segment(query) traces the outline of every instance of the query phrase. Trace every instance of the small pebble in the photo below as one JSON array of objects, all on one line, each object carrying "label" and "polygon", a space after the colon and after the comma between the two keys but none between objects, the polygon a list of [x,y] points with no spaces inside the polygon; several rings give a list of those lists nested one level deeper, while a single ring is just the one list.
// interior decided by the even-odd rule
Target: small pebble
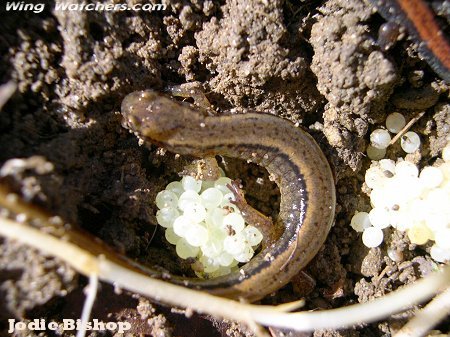
[{"label": "small pebble", "polygon": [[387,251],[387,253],[390,259],[395,262],[402,262],[404,259],[404,255],[402,251],[398,249],[394,248],[389,248]]}]

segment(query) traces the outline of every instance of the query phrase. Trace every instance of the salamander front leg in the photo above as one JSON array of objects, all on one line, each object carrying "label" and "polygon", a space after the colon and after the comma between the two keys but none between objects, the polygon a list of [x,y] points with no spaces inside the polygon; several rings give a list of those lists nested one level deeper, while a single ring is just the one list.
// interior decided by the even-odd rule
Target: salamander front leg
[{"label": "salamander front leg", "polygon": [[194,100],[194,104],[200,108],[205,111],[210,115],[214,115],[212,106],[205,94],[201,85],[199,82],[190,82],[192,83],[187,83],[179,85],[170,86],[166,88],[166,92],[167,91],[174,96],[179,97],[187,98],[191,98]]},{"label": "salamander front leg", "polygon": [[185,166],[183,170],[180,174],[182,176],[188,175],[193,177],[198,180],[208,181],[212,181],[216,180],[221,177],[221,171],[216,159],[213,157],[206,157],[206,158],[195,160],[191,163]]},{"label": "salamander front leg", "polygon": [[266,216],[257,210],[247,203],[245,199],[244,192],[241,187],[239,181],[234,180],[229,184],[227,186],[232,192],[234,196],[235,200],[230,202],[238,207],[242,214],[246,223],[251,225],[255,227],[260,230],[263,236],[262,245],[263,249],[269,246],[274,243],[278,238],[280,234],[278,228],[274,224],[271,217]]}]

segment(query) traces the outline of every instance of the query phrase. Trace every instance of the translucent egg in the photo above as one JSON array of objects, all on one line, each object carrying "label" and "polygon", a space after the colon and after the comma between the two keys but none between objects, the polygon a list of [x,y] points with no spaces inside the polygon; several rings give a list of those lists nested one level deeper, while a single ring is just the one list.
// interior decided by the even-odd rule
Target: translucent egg
[{"label": "translucent egg", "polygon": [[448,262],[450,261],[450,249],[444,249],[436,245],[433,245],[430,250],[430,254],[431,256],[435,261],[443,263]]},{"label": "translucent egg", "polygon": [[442,151],[442,159],[446,162],[450,162],[450,143],[446,145]]},{"label": "translucent egg", "polygon": [[207,180],[205,181],[203,181],[202,184],[201,192],[202,192],[210,188],[214,188],[214,182],[216,181]]},{"label": "translucent egg", "polygon": [[233,193],[229,192],[230,193],[227,193],[223,195],[223,199],[221,203],[221,205],[228,204],[232,201],[235,201],[235,197]]},{"label": "translucent egg", "polygon": [[383,129],[376,129],[371,133],[370,137],[371,145],[376,148],[379,149],[386,149],[391,141],[391,137],[388,131]]},{"label": "translucent egg", "polygon": [[445,228],[437,231],[436,234],[435,239],[436,245],[443,249],[450,250],[450,228]]},{"label": "translucent egg", "polygon": [[387,116],[386,121],[386,126],[389,131],[395,134],[399,132],[405,127],[406,123],[405,117],[402,114],[395,112]]},{"label": "translucent egg", "polygon": [[444,211],[449,209],[450,201],[450,196],[448,192],[443,188],[438,187],[440,188],[435,188],[429,191],[426,195],[425,199],[424,199],[426,203],[426,208],[430,210],[430,211],[439,212],[444,212]]},{"label": "translucent egg", "polygon": [[182,215],[175,219],[175,220],[173,224],[173,229],[175,233],[176,234],[181,237],[184,237],[189,227],[190,227],[196,223],[191,219],[190,218],[183,215]]},{"label": "translucent egg", "polygon": [[432,188],[437,187],[440,185],[443,180],[444,177],[440,169],[436,167],[426,166],[421,172],[419,176],[420,181],[422,185],[428,188]]},{"label": "translucent egg", "polygon": [[204,204],[206,208],[211,209],[219,206],[222,201],[223,197],[223,195],[221,191],[217,188],[209,188],[204,191],[200,195]]},{"label": "translucent egg", "polygon": [[179,215],[179,213],[177,209],[172,207],[164,207],[157,211],[156,216],[157,222],[162,226],[168,228],[168,227],[172,227],[173,223],[175,220]]},{"label": "translucent egg", "polygon": [[201,180],[197,180],[194,178],[190,176],[184,176],[181,181],[182,187],[183,185],[184,190],[188,191],[190,190],[198,193],[201,189],[202,182]]},{"label": "translucent egg", "polygon": [[234,257],[238,262],[243,263],[250,261],[253,256],[254,252],[252,248],[251,247],[246,245],[243,251],[240,253],[236,255],[234,255]]},{"label": "translucent egg", "polygon": [[352,217],[351,222],[351,226],[354,230],[358,232],[362,232],[367,228],[371,226],[371,224],[369,218],[369,214],[366,212],[358,212]]},{"label": "translucent egg", "polygon": [[418,223],[416,223],[412,226],[411,226],[407,232],[407,234],[411,242],[415,244],[421,245],[425,244],[429,240],[433,238],[433,234],[429,228],[422,222]]},{"label": "translucent egg", "polygon": [[184,211],[186,207],[191,205],[193,203],[201,203],[201,199],[199,194],[196,192],[192,190],[188,190],[188,191],[183,192],[180,196],[177,204],[179,209]]},{"label": "translucent egg", "polygon": [[385,157],[386,153],[386,149],[378,149],[371,145],[368,145],[366,151],[368,157],[372,160],[379,160]]},{"label": "translucent egg", "polygon": [[379,228],[373,227],[369,227],[364,230],[362,237],[362,241],[365,246],[369,248],[371,248],[379,246],[383,241],[384,236],[383,231]]},{"label": "translucent egg", "polygon": [[369,213],[369,218],[370,222],[374,227],[381,228],[381,229],[386,228],[390,226],[390,215],[388,211],[384,208],[373,208]]},{"label": "translucent egg", "polygon": [[401,137],[401,146],[403,150],[407,153],[413,153],[418,149],[419,149],[421,143],[420,138],[417,133],[410,131],[406,133]]},{"label": "translucent egg", "polygon": [[232,183],[232,181],[230,178],[226,177],[221,177],[215,181],[214,186],[218,189],[224,194],[230,193],[231,192],[227,186],[225,186]]},{"label": "translucent egg", "polygon": [[223,242],[224,250],[229,253],[229,254],[234,255],[240,254],[244,250],[246,246],[245,242],[245,238],[241,235],[237,235],[231,236],[227,236]]},{"label": "translucent egg", "polygon": [[407,212],[399,211],[391,211],[390,213],[389,211],[390,218],[390,222],[391,226],[392,226],[398,230],[403,231],[407,229],[410,224],[410,220]]},{"label": "translucent egg", "polygon": [[223,220],[226,215],[230,213],[226,210],[222,208],[216,208],[209,213],[210,215],[211,225],[215,226],[213,227],[222,228],[223,226]]},{"label": "translucent egg", "polygon": [[450,162],[445,162],[438,167],[441,171],[443,175],[446,180],[450,180]]},{"label": "translucent egg", "polygon": [[199,259],[200,262],[203,266],[203,272],[207,273],[211,273],[216,271],[218,270],[220,266],[219,265],[215,263],[214,259],[210,258],[206,256],[201,256]]},{"label": "translucent egg", "polygon": [[388,178],[392,177],[395,173],[395,169],[396,165],[394,161],[389,159],[383,159],[379,161],[380,168],[383,172],[386,178]]},{"label": "translucent egg", "polygon": [[422,192],[423,188],[418,178],[416,177],[397,175],[393,181],[391,188],[387,193],[392,193],[386,198],[388,199],[394,197],[395,199],[395,203],[399,204],[403,204],[420,196]]},{"label": "translucent egg", "polygon": [[251,246],[255,246],[259,244],[262,241],[263,237],[262,233],[255,227],[249,225],[244,229],[243,234],[247,243]]},{"label": "translucent egg", "polygon": [[448,226],[450,226],[450,218],[443,212],[440,212],[436,213],[429,213],[424,219],[428,228],[429,228],[434,232],[436,232],[447,227]]},{"label": "translucent egg", "polygon": [[207,229],[203,226],[199,224],[195,224],[193,225],[188,227],[184,236],[184,237],[189,244],[195,247],[199,247],[205,244],[208,240],[208,233]]},{"label": "translucent egg", "polygon": [[396,195],[389,194],[391,191],[390,185],[389,187],[379,188],[372,190],[370,194],[370,200],[373,207],[380,207],[391,208],[395,204],[395,200],[393,200],[395,196]]},{"label": "translucent egg", "polygon": [[419,172],[419,171],[416,165],[408,161],[402,161],[398,163],[397,162],[395,169],[395,173],[398,175],[402,176],[417,177]]},{"label": "translucent egg", "polygon": [[220,266],[226,267],[230,266],[233,262],[234,260],[233,256],[225,252],[217,256],[215,260],[220,264]]},{"label": "translucent egg", "polygon": [[177,235],[176,235],[172,228],[167,228],[165,231],[165,237],[168,242],[174,245],[176,245],[178,241],[178,240],[182,239]]},{"label": "translucent egg", "polygon": [[190,257],[196,257],[199,251],[199,249],[200,248],[191,246],[185,239],[181,238],[176,244],[176,252],[178,256],[184,259],[186,259]]},{"label": "translucent egg", "polygon": [[427,207],[426,203],[423,199],[419,198],[415,198],[408,203],[405,210],[405,214],[402,214],[403,218],[406,218],[406,214],[408,214],[412,216],[410,217],[416,221],[425,221],[428,216],[427,212],[426,211]]},{"label": "translucent egg", "polygon": [[210,239],[205,243],[201,246],[201,248],[202,252],[205,256],[213,258],[219,256],[223,251],[223,240],[220,238],[212,238],[210,234]]},{"label": "translucent egg", "polygon": [[213,278],[223,276],[229,274],[231,272],[231,268],[230,267],[226,267],[220,266],[217,271],[214,272],[210,274],[210,277]]},{"label": "translucent egg", "polygon": [[222,227],[228,232],[233,232],[228,234],[232,235],[236,235],[234,234],[239,233],[245,228],[245,223],[244,219],[241,214],[237,213],[231,213],[227,215],[223,218],[223,219]]},{"label": "translucent egg", "polygon": [[236,205],[229,202],[224,199],[221,203],[219,207],[223,209],[228,213],[226,214],[237,212],[235,213],[240,213],[240,211],[238,207]]},{"label": "translucent egg", "polygon": [[160,209],[168,207],[176,208],[177,206],[178,201],[178,197],[174,192],[166,190],[163,190],[157,194],[155,201],[158,208]]},{"label": "translucent egg", "polygon": [[411,242],[416,244],[418,245],[422,245],[426,243],[433,238],[433,233],[424,222],[420,222],[418,223],[414,223],[408,230],[408,237]]},{"label": "translucent egg", "polygon": [[372,167],[367,170],[365,176],[365,181],[368,187],[372,189],[374,188],[382,185],[384,180],[386,177],[384,173],[380,167],[376,166],[377,167]]},{"label": "translucent egg", "polygon": [[205,219],[206,215],[206,210],[202,203],[196,202],[189,202],[191,203],[186,203],[184,206],[184,216],[188,217],[194,221],[194,222],[199,223]]},{"label": "translucent egg", "polygon": [[181,182],[179,181],[173,181],[167,185],[165,189],[173,192],[178,196],[179,196],[185,191]]}]

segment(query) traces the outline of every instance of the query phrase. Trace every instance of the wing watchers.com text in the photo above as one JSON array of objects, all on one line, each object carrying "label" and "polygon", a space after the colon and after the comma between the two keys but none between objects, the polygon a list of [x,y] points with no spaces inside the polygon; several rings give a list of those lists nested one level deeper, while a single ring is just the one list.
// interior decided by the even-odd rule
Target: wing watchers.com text
[{"label": "wing watchers.com text", "polygon": [[[69,3],[61,1],[54,4],[54,8],[51,10],[60,11],[132,11],[161,11],[166,9],[167,5],[163,4],[141,3],[130,5],[124,3],[116,4],[108,4],[96,2],[97,3],[87,3],[83,2],[79,3]],[[10,11],[25,11],[32,12],[37,14],[42,12],[47,5],[43,3],[31,3],[24,1],[14,1],[12,2],[6,2],[5,8],[7,12]]]}]

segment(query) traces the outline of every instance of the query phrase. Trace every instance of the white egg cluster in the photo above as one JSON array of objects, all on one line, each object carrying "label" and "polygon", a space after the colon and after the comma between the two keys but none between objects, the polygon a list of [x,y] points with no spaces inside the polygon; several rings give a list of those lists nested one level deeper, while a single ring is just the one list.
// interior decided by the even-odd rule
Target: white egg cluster
[{"label": "white egg cluster", "polygon": [[197,276],[210,278],[225,275],[236,269],[238,264],[247,262],[254,256],[254,250],[260,243],[263,237],[260,231],[254,226],[246,225],[238,207],[230,202],[235,199],[233,194],[227,186],[232,180],[224,176],[214,181],[202,181],[186,175],[181,180],[169,183],[164,190],[158,193],[155,200],[158,210],[156,216],[158,223],[165,228],[165,236],[168,242],[175,245],[178,256],[184,259],[191,257],[197,259],[197,263],[193,264],[193,268]]},{"label": "white egg cluster", "polygon": [[[369,158],[373,160],[379,160],[385,157],[387,147],[388,147],[391,141],[391,136],[389,132],[396,134],[400,132],[405,127],[406,123],[405,117],[399,113],[396,112],[389,114],[386,120],[386,129],[377,129],[372,132],[370,136],[370,140],[371,142],[366,151]],[[421,143],[420,138],[415,132],[410,131],[401,136],[401,148],[407,153],[414,153],[419,148]]]},{"label": "white egg cluster", "polygon": [[375,247],[383,242],[383,233],[382,229],[391,226],[402,231],[406,231],[411,242],[420,245],[425,244],[430,240],[435,241],[430,252],[433,259],[439,262],[450,261],[450,143],[444,148],[442,156],[445,162],[437,167],[426,166],[420,173],[417,167],[413,163],[400,159],[396,162],[386,159],[374,161],[365,174],[365,181],[370,190],[370,200],[373,208],[369,213],[363,212],[356,213],[351,221],[351,225],[357,232],[363,232],[362,238],[364,244],[368,247]]}]

